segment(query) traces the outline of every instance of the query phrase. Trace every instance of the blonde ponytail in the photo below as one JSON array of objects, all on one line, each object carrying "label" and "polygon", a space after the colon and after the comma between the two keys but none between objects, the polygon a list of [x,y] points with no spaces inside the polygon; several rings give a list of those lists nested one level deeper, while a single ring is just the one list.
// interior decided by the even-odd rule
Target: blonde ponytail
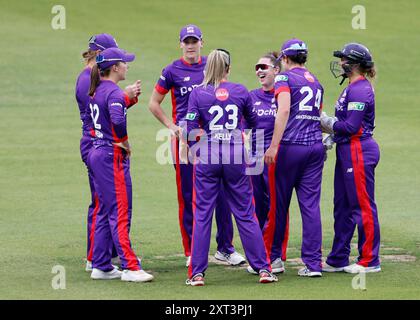
[{"label": "blonde ponytail", "polygon": [[216,49],[211,52],[208,57],[205,69],[205,77],[203,82],[204,86],[211,85],[217,88],[220,84],[222,80],[226,75],[229,69],[230,63],[230,56],[228,52],[222,49]]}]

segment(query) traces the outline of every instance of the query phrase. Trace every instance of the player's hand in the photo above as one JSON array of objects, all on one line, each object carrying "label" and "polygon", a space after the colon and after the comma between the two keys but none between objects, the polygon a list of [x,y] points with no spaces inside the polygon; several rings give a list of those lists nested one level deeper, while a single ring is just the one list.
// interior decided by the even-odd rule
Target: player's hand
[{"label": "player's hand", "polygon": [[278,148],[271,146],[270,146],[265,153],[264,158],[264,160],[267,165],[270,165],[275,163],[275,159],[277,154]]},{"label": "player's hand", "polygon": [[176,136],[174,137],[179,138],[181,136],[182,132],[182,128],[172,123],[168,126],[168,128],[171,132],[171,135]]},{"label": "player's hand", "polygon": [[336,117],[332,117],[328,116],[325,112],[322,112],[320,117],[321,127],[322,131],[328,133],[333,134],[334,132],[333,127],[334,123],[338,120]]},{"label": "player's hand", "polygon": [[180,139],[180,144],[179,153],[180,163],[184,164],[188,164],[189,160],[188,158],[189,150],[188,144],[181,140]]},{"label": "player's hand", "polygon": [[125,92],[129,98],[130,100],[134,98],[139,96],[141,93],[141,80],[137,80],[137,81],[130,85],[125,88]]},{"label": "player's hand", "polygon": [[126,151],[126,155],[128,159],[131,155],[131,148],[128,142],[129,141],[123,141],[125,142],[112,143],[115,145],[119,147],[120,147]]}]

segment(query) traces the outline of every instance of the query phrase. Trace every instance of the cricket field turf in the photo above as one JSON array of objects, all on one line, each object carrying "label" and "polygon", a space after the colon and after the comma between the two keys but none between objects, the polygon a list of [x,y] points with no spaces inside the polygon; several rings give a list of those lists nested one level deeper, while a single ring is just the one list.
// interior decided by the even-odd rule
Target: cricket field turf
[{"label": "cricket field turf", "polygon": [[[51,25],[55,1],[0,1],[0,73],[0,127],[3,137],[0,141],[0,299],[332,299],[420,299],[420,293],[420,64],[420,36],[419,1],[239,1],[66,1],[58,2],[65,7],[66,29],[54,30]],[[150,95],[163,67],[180,56],[178,37],[180,28],[189,23],[198,24],[204,33],[204,54],[215,48],[227,48],[232,54],[231,81],[244,83],[250,90],[258,86],[253,67],[260,56],[269,50],[278,50],[285,39],[298,36],[309,45],[308,68],[318,77],[325,90],[324,110],[333,114],[335,100],[342,89],[328,70],[333,50],[339,50],[346,42],[359,41],[370,48],[377,66],[375,138],[380,145],[381,158],[376,177],[376,196],[381,227],[382,273],[366,275],[365,290],[353,289],[354,276],[347,274],[325,274],[321,279],[298,278],[301,237],[301,220],[295,196],[290,209],[290,242],[286,272],[274,285],[259,285],[256,277],[246,273],[244,268],[227,267],[211,262],[206,274],[206,287],[192,288],[185,285],[187,275],[180,237],[174,168],[170,165],[158,165],[154,155],[161,142],[156,141],[156,133],[162,127],[146,108]],[[79,154],[80,124],[74,93],[75,79],[83,67],[81,56],[91,35],[103,32],[114,34],[120,47],[137,54],[137,59],[131,65],[124,86],[141,78],[143,91],[139,103],[128,112],[128,131],[133,150],[131,165],[133,188],[133,215],[131,235],[135,250],[143,259],[144,268],[155,275],[154,282],[143,284],[124,283],[120,281],[92,281],[84,270],[86,239],[86,219],[89,194],[87,175]],[[323,229],[323,252],[325,257],[331,248],[333,232],[332,216],[334,152],[330,152],[324,169],[321,204]],[[366,8],[366,30],[352,29],[352,7],[359,4]],[[53,266],[62,265],[65,271],[65,289],[53,289]],[[243,253],[236,228],[234,244]],[[164,101],[165,111],[170,112],[170,96]],[[210,255],[215,253],[215,240],[213,235]]]}]

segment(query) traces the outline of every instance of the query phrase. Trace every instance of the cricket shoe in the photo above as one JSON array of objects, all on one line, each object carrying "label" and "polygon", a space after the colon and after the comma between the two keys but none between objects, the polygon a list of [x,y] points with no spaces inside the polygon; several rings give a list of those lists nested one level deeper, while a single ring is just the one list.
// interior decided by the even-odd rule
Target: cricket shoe
[{"label": "cricket shoe", "polygon": [[374,273],[382,271],[380,265],[372,267],[365,267],[356,263],[354,264],[353,264],[343,268],[344,270],[344,272],[353,274],[360,273]]},{"label": "cricket shoe", "polygon": [[262,283],[268,283],[277,282],[278,280],[277,276],[276,276],[272,273],[266,270],[260,270],[259,275],[259,282]]},{"label": "cricket shoe", "polygon": [[305,268],[301,268],[298,272],[298,275],[304,277],[322,277],[322,273],[318,271],[312,271],[307,268],[308,267],[303,267]]},{"label": "cricket shoe", "polygon": [[187,279],[186,281],[186,285],[197,286],[204,286],[204,275],[201,273],[199,273],[195,275],[190,279]]},{"label": "cricket shoe", "polygon": [[148,282],[153,280],[154,276],[148,273],[143,270],[131,271],[133,270],[125,270],[122,272],[121,279],[122,281],[133,282]]},{"label": "cricket shoe", "polygon": [[217,251],[214,256],[217,260],[225,262],[233,266],[237,266],[242,264],[246,262],[245,258],[242,255],[235,251],[231,254],[225,253],[218,251]]},{"label": "cricket shoe", "polygon": [[92,266],[92,261],[87,260],[86,263],[85,271],[88,272],[92,272],[93,267]]},{"label": "cricket shoe", "polygon": [[116,268],[113,269],[113,270],[106,272],[96,268],[93,268],[92,271],[91,275],[91,279],[98,280],[105,280],[120,279],[122,274],[123,273]]},{"label": "cricket shoe", "polygon": [[[284,263],[281,259],[282,258],[278,258],[274,260],[271,265],[272,271],[271,273],[276,274],[285,272],[285,268]],[[252,274],[257,275],[258,273],[250,266],[248,266],[247,269],[248,272]]]},{"label": "cricket shoe", "polygon": [[191,262],[191,256],[188,256],[186,259],[186,267],[189,267]]},{"label": "cricket shoe", "polygon": [[326,263],[323,263],[322,266],[322,272],[334,273],[335,272],[342,272],[344,271],[344,267],[334,267]]}]

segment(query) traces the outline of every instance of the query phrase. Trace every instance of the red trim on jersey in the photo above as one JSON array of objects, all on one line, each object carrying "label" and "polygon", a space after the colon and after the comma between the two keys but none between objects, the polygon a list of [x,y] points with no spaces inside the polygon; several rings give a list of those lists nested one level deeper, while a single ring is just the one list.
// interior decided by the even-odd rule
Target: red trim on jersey
[{"label": "red trim on jersey", "polygon": [[184,251],[185,256],[191,256],[191,248],[190,246],[191,240],[185,228],[184,223],[184,218],[185,202],[183,196],[182,189],[181,172],[179,154],[179,143],[178,139],[174,138],[172,140],[173,145],[172,149],[175,153],[175,162],[176,176],[177,194],[179,209],[179,223],[181,232],[182,240]]},{"label": "red trim on jersey", "polygon": [[278,88],[275,91],[275,97],[277,100],[277,96],[282,92],[286,92],[290,93],[290,87],[288,86],[282,86]]},{"label": "red trim on jersey", "polygon": [[114,142],[118,143],[123,142],[127,140],[128,140],[128,135],[125,136],[121,138],[117,138],[119,137],[117,136],[115,131],[112,125],[111,126],[112,133],[114,140]]},{"label": "red trim on jersey", "polygon": [[90,246],[87,258],[88,261],[92,261],[93,255],[94,239],[94,235],[96,227],[96,222],[97,214],[99,210],[99,198],[97,193],[95,191],[94,196],[95,206],[92,215],[91,228],[89,236],[90,244]]},{"label": "red trim on jersey", "polygon": [[90,130],[90,134],[93,138],[94,137],[96,136],[95,131],[92,127]]},{"label": "red trim on jersey", "polygon": [[131,107],[137,103],[138,101],[138,97],[133,97],[135,98],[130,99],[126,93],[124,93],[124,98],[127,109]]},{"label": "red trim on jersey", "polygon": [[169,90],[164,88],[158,84],[155,85],[155,90],[162,95],[166,95],[169,91]]},{"label": "red trim on jersey", "polygon": [[[193,64],[191,64],[188,62],[182,57],[181,56],[180,60],[182,63],[186,65],[191,67]],[[202,57],[200,56],[198,61],[197,64],[201,64],[202,62]]]},{"label": "red trim on jersey", "polygon": [[287,248],[289,236],[289,211],[288,209],[286,221],[286,226],[285,230],[284,239],[282,245],[282,260],[285,261],[286,261],[287,257]]},{"label": "red trim on jersey", "polygon": [[173,123],[176,123],[177,104],[176,101],[175,92],[175,88],[172,88],[171,91],[172,110],[172,117]]},{"label": "red trim on jersey", "polygon": [[266,248],[269,257],[271,260],[271,255],[272,247],[274,239],[274,235],[276,226],[276,211],[277,207],[276,188],[276,179],[275,175],[276,171],[276,164],[280,146],[280,144],[277,151],[276,159],[275,157],[275,163],[270,165],[268,169],[269,190],[270,198],[270,209],[267,218],[267,220],[263,235]]},{"label": "red trim on jersey", "polygon": [[362,221],[365,237],[365,241],[362,246],[361,260],[357,263],[367,268],[372,259],[373,255],[372,251],[374,238],[374,226],[373,211],[370,203],[370,199],[367,190],[362,147],[359,136],[355,137],[352,137],[350,145],[352,162],[354,173],[354,178],[357,196],[361,211]]},{"label": "red trim on jersey", "polygon": [[[194,161],[193,168],[193,188],[192,201],[193,221],[192,235],[191,244],[191,253],[192,253],[194,244],[193,238],[194,240],[195,224],[196,202],[196,190],[195,186],[196,178],[195,172],[196,174],[196,166]],[[193,274],[192,273],[193,266],[192,268],[193,260],[192,254],[191,255],[191,259],[190,264],[188,268],[188,278],[192,278]]]},{"label": "red trim on jersey", "polygon": [[129,208],[127,192],[127,186],[125,180],[123,161],[123,157],[121,148],[114,146],[114,178],[115,192],[117,204],[117,230],[118,240],[123,252],[124,256],[127,261],[127,268],[133,271],[140,270],[139,262],[136,255],[132,249],[129,237]]}]

